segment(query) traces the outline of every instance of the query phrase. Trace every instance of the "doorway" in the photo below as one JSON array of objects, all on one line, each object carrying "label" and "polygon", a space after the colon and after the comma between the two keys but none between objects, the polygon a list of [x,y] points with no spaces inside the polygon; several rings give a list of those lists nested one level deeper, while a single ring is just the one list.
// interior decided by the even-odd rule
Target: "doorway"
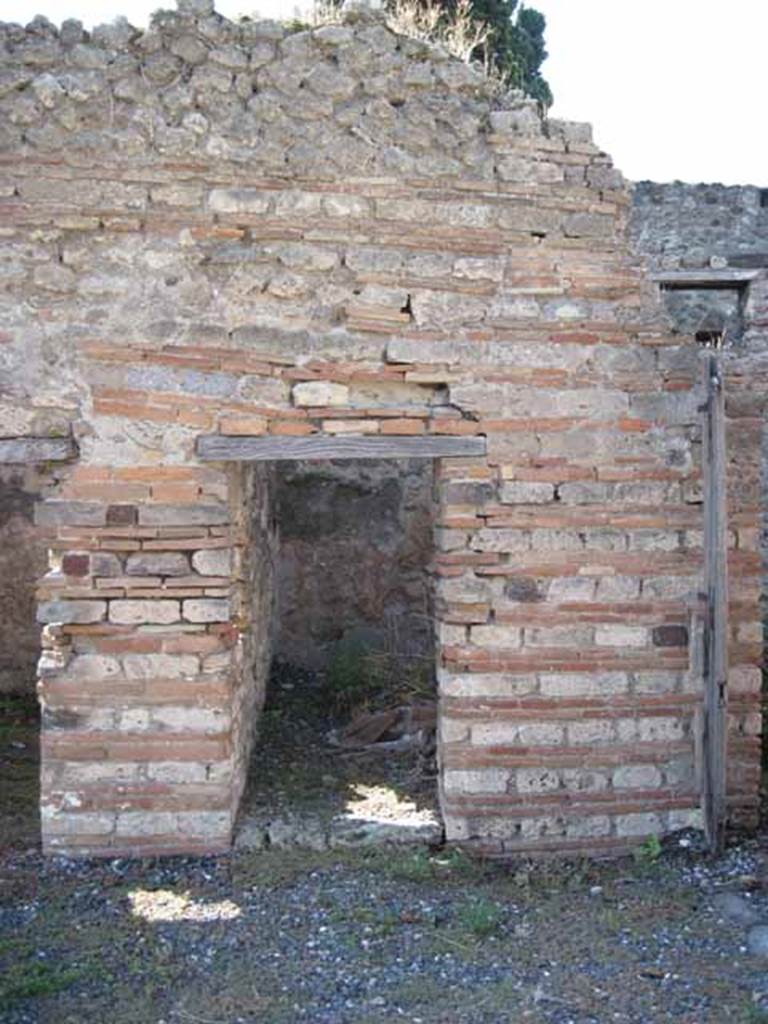
[{"label": "doorway", "polygon": [[434,611],[430,567],[433,545],[434,468],[430,459],[278,460],[272,470],[272,516],[276,532],[270,668],[241,811],[238,843],[251,847],[301,845],[317,848],[375,842],[439,841],[442,834],[437,799]]}]

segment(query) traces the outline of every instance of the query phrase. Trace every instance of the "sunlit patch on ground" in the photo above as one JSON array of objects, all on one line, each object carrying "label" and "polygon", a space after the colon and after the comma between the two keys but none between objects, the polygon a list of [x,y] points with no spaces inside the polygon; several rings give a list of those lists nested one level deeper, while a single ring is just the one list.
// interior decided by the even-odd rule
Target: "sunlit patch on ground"
[{"label": "sunlit patch on ground", "polygon": [[345,802],[343,812],[345,816],[357,819],[377,821],[398,821],[405,826],[428,823],[434,820],[434,812],[427,808],[419,809],[415,801],[399,793],[392,787],[385,785],[370,785],[358,783],[351,787],[352,795]]},{"label": "sunlit patch on ground", "polygon": [[137,889],[127,894],[133,914],[149,922],[175,922],[179,921],[212,922],[233,920],[241,916],[242,911],[235,903],[229,900],[212,901],[208,902],[194,898],[188,893],[178,893],[168,890],[151,890]]}]

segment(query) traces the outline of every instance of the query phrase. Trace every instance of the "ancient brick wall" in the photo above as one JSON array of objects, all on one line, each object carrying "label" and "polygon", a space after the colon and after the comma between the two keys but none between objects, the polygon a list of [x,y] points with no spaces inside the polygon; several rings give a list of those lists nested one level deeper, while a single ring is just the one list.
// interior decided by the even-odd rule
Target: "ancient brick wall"
[{"label": "ancient brick wall", "polygon": [[[363,529],[358,504],[348,500],[350,486],[369,494],[372,469],[363,463],[360,475],[344,464],[287,468],[279,491],[284,506],[304,519],[303,524],[282,523],[280,553],[281,630],[275,642],[277,655],[300,664],[325,665],[342,630],[365,638],[365,643],[381,644],[385,623],[393,618],[414,628],[415,636],[407,634],[405,646],[417,648],[422,640],[418,627],[425,610],[422,587],[413,569],[428,562],[432,538],[422,522],[429,505],[431,464],[413,460],[406,470],[397,462],[375,464],[376,489],[386,498],[371,529]],[[645,181],[633,185],[630,224],[630,243],[652,270],[717,266],[754,267],[768,266],[768,204],[763,205],[765,191],[753,186],[688,185],[680,182],[664,185]],[[688,288],[665,292],[662,299],[676,329],[693,339],[697,333],[724,331],[730,342],[741,342],[744,329],[742,293],[738,287],[710,289]],[[351,577],[346,568],[351,561],[368,568]],[[416,500],[409,499],[402,486],[405,478]],[[384,547],[390,557],[384,570],[380,562]],[[758,340],[753,333],[750,344],[753,349]]]},{"label": "ancient brick wall", "polygon": [[[7,404],[21,415],[42,407],[69,423],[79,451],[36,514],[51,543],[52,565],[40,588],[44,844],[47,850],[101,853],[217,850],[228,845],[259,693],[250,684],[250,666],[267,662],[271,575],[254,558],[254,535],[270,550],[268,480],[199,456],[200,437],[475,438],[478,455],[438,460],[435,558],[441,797],[447,836],[499,854],[550,849],[608,851],[698,820],[694,725],[701,685],[690,642],[701,565],[697,351],[673,333],[624,240],[629,198],[622,179],[582,125],[541,121],[534,107],[433,48],[395,36],[373,16],[294,35],[271,23],[224,21],[199,0],[187,0],[142,34],[120,24],[84,37],[75,25],[1,29],[5,69],[0,107],[2,207],[9,258],[2,322],[4,367],[16,382]],[[747,685],[732,710],[739,739],[733,764],[755,766],[754,692]],[[752,639],[758,612],[745,596],[733,671],[750,682],[760,653]],[[734,535],[735,565],[755,566],[752,521]],[[732,793],[734,806],[754,808],[757,789],[745,774]]]},{"label": "ancient brick wall", "polygon": [[[663,301],[676,330],[684,334],[723,334],[728,454],[728,510],[730,530],[730,644],[734,650],[753,650],[748,659],[759,663],[764,627],[754,613],[758,604],[763,610],[768,586],[765,572],[768,556],[765,511],[768,506],[768,437],[765,414],[768,391],[768,190],[754,186],[691,185],[678,182],[666,185],[642,182],[635,186],[630,227],[631,244],[644,258],[650,270],[669,275],[688,272],[699,279],[695,286],[663,291]],[[750,709],[733,723],[729,769],[732,788],[747,789],[759,785],[760,671],[742,668],[729,678],[733,709]],[[759,549],[760,557],[741,555],[742,548]],[[741,278],[737,286],[726,286],[728,277]]]}]

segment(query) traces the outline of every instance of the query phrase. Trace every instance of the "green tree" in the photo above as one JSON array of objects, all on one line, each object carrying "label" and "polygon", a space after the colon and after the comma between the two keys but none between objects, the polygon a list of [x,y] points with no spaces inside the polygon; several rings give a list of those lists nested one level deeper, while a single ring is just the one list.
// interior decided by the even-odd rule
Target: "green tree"
[{"label": "green tree", "polygon": [[[472,0],[470,12],[474,20],[487,26],[489,37],[486,45],[487,53],[481,51],[474,55],[479,59],[488,59],[510,85],[517,87],[546,106],[552,104],[552,94],[549,86],[541,73],[541,66],[547,56],[544,37],[547,20],[539,11],[521,4],[516,0]],[[448,17],[455,17],[460,6],[460,0],[419,0],[420,6],[442,8]]]}]

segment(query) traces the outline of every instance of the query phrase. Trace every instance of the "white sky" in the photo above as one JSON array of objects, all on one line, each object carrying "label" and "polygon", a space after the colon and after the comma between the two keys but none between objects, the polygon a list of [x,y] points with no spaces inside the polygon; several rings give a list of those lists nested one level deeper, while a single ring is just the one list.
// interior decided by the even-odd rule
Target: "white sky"
[{"label": "white sky", "polygon": [[[529,0],[548,17],[547,44],[551,56],[543,69],[556,97],[552,115],[593,122],[596,140],[630,179],[703,181],[768,186],[768,55],[768,3],[764,0],[585,0]],[[35,13],[43,14],[58,24],[67,17],[77,17],[88,27],[124,14],[133,25],[144,25],[156,6],[173,6],[172,0],[0,0],[0,20],[26,22]],[[228,16],[257,11],[265,17],[290,17],[303,3],[274,0],[217,0],[217,10]]]}]

